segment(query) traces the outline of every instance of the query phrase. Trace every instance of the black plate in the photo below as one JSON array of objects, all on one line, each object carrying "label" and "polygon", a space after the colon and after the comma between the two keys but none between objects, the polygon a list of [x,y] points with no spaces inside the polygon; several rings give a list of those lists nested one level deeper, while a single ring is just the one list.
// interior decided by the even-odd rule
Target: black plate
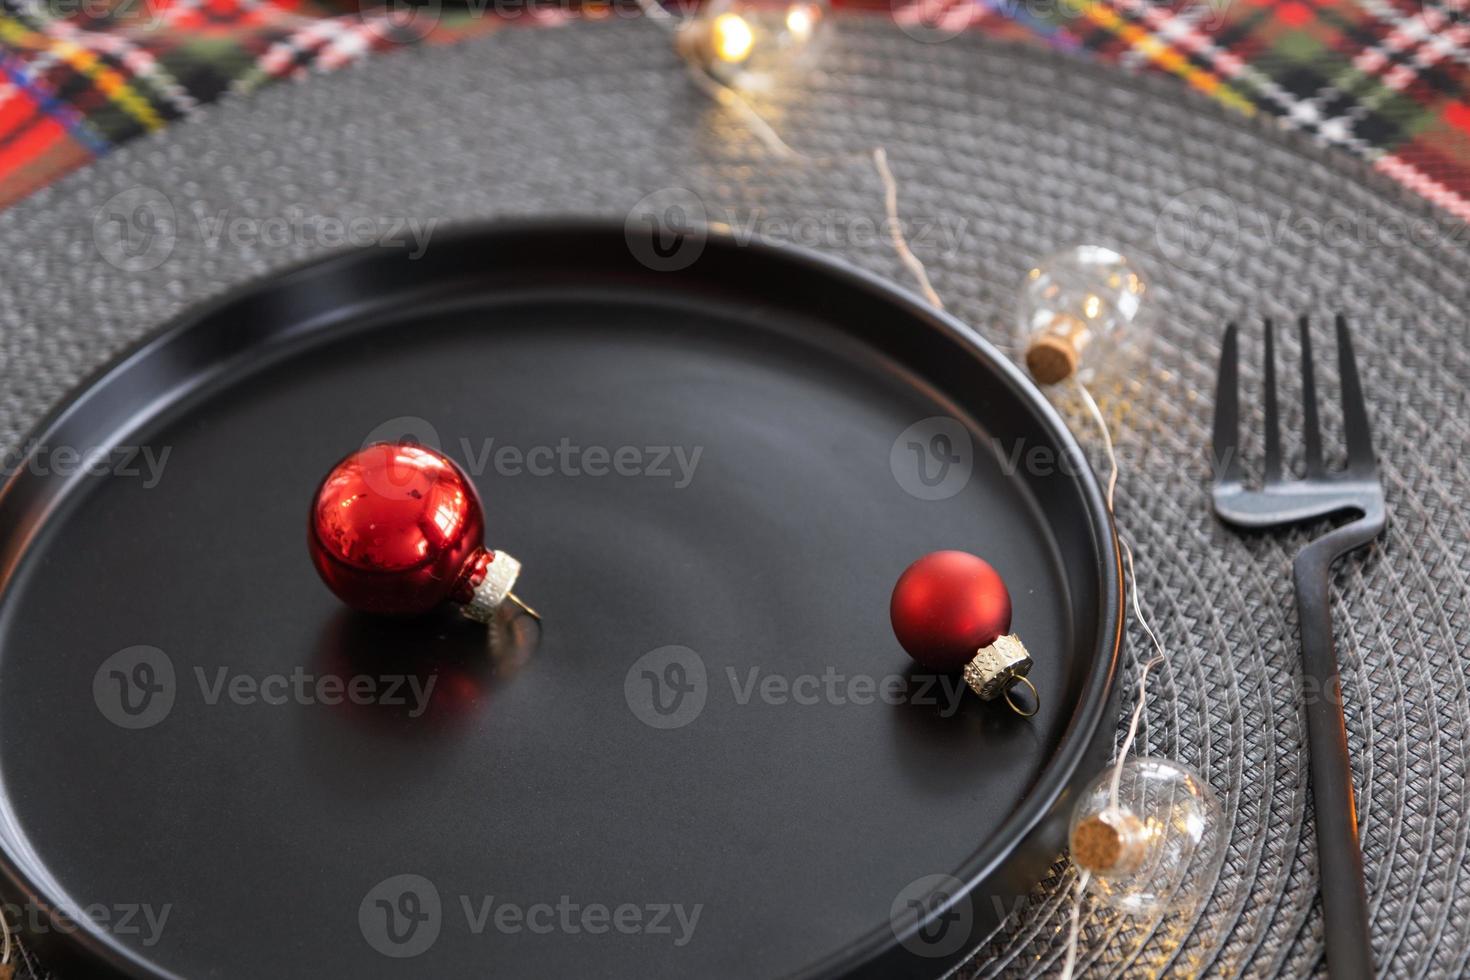
[{"label": "black plate", "polygon": [[[0,843],[12,893],[63,920],[31,919],[33,936],[139,976],[733,976],[938,974],[964,954],[1058,852],[1065,794],[1101,764],[1120,629],[1120,566],[1100,493],[1087,469],[1045,460],[1080,456],[1058,418],[1010,364],[965,327],[878,280],[810,253],[710,239],[694,264],[674,273],[619,226],[501,225],[440,235],[419,261],[384,248],[335,257],[253,286],[182,319],[93,379],[41,428],[36,449],[0,494]],[[349,614],[318,582],[304,550],[308,498],[326,468],[366,438],[406,434],[437,442],[472,471],[486,503],[490,542],[526,563],[518,591],[546,616],[538,647],[523,620],[489,654],[485,630],[450,616],[390,623]],[[887,596],[906,563],[938,547],[979,552],[1005,575],[1045,701],[1029,722],[915,673],[888,628]],[[910,442],[955,458],[946,477],[932,457],[923,483]],[[659,715],[650,678],[680,679],[686,699],[664,686]],[[66,450],[109,452],[81,468]],[[422,701],[396,676],[435,686]]]}]

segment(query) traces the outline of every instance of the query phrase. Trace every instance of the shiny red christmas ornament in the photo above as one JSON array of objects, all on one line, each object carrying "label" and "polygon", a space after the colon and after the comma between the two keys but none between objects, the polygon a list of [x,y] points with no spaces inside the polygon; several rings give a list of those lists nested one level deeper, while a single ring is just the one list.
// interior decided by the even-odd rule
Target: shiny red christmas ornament
[{"label": "shiny red christmas ornament", "polygon": [[422,614],[449,600],[459,604],[465,616],[487,623],[506,599],[536,615],[511,592],[520,570],[520,563],[510,555],[485,549],[483,509],[473,484],[448,457],[415,443],[378,443],[353,452],[334,467],[317,490],[310,514],[308,545],[314,565],[326,585],[349,606],[368,613],[399,615]]},{"label": "shiny red christmas ornament", "polygon": [[1025,678],[1033,662],[1018,638],[1010,634],[1012,607],[1009,591],[998,572],[983,559],[962,551],[937,551],[918,559],[899,576],[890,600],[890,619],[896,638],[911,657],[921,665],[937,671],[963,670],[966,683],[986,700],[1003,695],[1015,710],[1028,715],[1011,700],[1008,689],[1017,682],[1031,686]]}]

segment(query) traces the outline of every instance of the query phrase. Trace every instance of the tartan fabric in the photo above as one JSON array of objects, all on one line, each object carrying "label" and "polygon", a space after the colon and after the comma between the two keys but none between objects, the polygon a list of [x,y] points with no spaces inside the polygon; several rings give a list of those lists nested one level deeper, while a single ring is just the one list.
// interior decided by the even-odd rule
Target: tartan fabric
[{"label": "tartan fabric", "polygon": [[442,43],[496,28],[500,22],[485,18],[447,16],[432,24],[381,6],[348,13],[311,0],[0,0],[0,207],[9,204],[72,169],[137,136],[194,113],[202,105],[234,93],[245,93],[274,80],[339,68],[373,53],[412,43]]},{"label": "tartan fabric", "polygon": [[[1041,39],[1059,48],[1085,51],[1125,67],[1165,72],[1236,110],[1249,114],[1268,113],[1287,126],[1366,158],[1372,165],[1465,220],[1470,220],[1470,0],[1360,0],[1356,3],[1302,0],[978,0],[986,14],[1022,21]],[[935,24],[946,8],[969,20],[983,19],[966,0],[918,0],[895,15]]]},{"label": "tartan fabric", "polygon": [[[918,38],[936,41],[960,30],[985,30],[1083,53],[1132,69],[1165,72],[1243,114],[1267,113],[1323,142],[1344,148],[1460,217],[1470,221],[1470,0],[1359,0],[1356,4],[1318,0],[891,0],[839,0],[838,6],[892,18]],[[572,16],[607,16],[602,4],[468,2],[456,12],[434,0],[425,12],[331,0],[0,0],[0,207],[133,138],[191,114],[206,103],[280,79],[336,68],[401,45],[447,43],[514,23],[556,24]]]}]

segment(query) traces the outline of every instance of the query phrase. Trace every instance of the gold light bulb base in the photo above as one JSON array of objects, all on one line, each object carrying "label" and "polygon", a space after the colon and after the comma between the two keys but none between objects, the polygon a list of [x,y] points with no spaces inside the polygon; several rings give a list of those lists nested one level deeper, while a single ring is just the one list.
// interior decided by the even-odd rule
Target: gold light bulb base
[{"label": "gold light bulb base", "polygon": [[1025,350],[1025,361],[1028,370],[1037,382],[1044,385],[1056,384],[1074,375],[1079,367],[1083,351],[1092,338],[1092,329],[1080,318],[1059,314],[1053,318],[1051,325],[1032,339]]},{"label": "gold light bulb base", "polygon": [[1130,874],[1141,866],[1146,855],[1146,830],[1141,820],[1132,813],[1115,806],[1080,821],[1072,830],[1069,845],[1073,858],[1080,866],[1103,876],[1116,876]]}]

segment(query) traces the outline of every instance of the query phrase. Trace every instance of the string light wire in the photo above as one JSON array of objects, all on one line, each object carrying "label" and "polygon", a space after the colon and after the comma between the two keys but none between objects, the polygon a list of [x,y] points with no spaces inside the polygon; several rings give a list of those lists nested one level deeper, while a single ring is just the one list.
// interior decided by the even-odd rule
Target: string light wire
[{"label": "string light wire", "polygon": [[[840,157],[812,157],[792,148],[749,101],[733,87],[720,81],[689,59],[685,59],[689,75],[699,89],[720,105],[735,112],[770,152],[781,158],[798,160],[806,164],[821,165],[836,162]],[[925,265],[913,252],[904,233],[898,211],[898,186],[888,163],[885,147],[878,146],[867,152],[884,186],[884,203],[891,241],[894,249],[919,284],[926,300],[938,309],[944,309],[943,301],[931,285]],[[688,18],[675,17],[657,0],[636,0],[644,15],[672,36],[676,36]]]},{"label": "string light wire", "polygon": [[[1126,540],[1119,533],[1118,540],[1125,559],[1126,573],[1132,608],[1135,618],[1154,646],[1156,653],[1140,670],[1136,700],[1126,735],[1119,748],[1112,772],[1109,789],[1110,807],[1117,807],[1123,769],[1136,738],[1147,702],[1147,678],[1152,669],[1166,662],[1166,652],[1143,612],[1140,602],[1133,553]],[[1106,420],[1090,390],[1074,375],[1073,380],[1077,391],[1098,429],[1110,466],[1105,498],[1109,513],[1114,516],[1114,497],[1119,474],[1119,464]],[[1071,911],[1065,958],[1059,980],[1072,980],[1076,965],[1081,925],[1081,911],[1092,872],[1084,869],[1079,875]]]},{"label": "string light wire", "polygon": [[[1110,806],[1117,806],[1123,769],[1135,742],[1147,703],[1147,679],[1153,669],[1167,662],[1166,651],[1141,608],[1133,551],[1121,534],[1116,534],[1125,562],[1126,577],[1133,615],[1155,649],[1155,654],[1141,667],[1137,687],[1137,695],[1128,728],[1113,765],[1109,793]],[[926,266],[914,253],[904,233],[898,210],[898,184],[888,163],[886,149],[880,146],[871,149],[871,158],[884,187],[884,204],[892,247],[915,280],[927,302],[942,312],[946,307],[931,282]],[[741,94],[690,62],[688,71],[698,87],[718,103],[736,112],[769,150],[780,157],[822,162],[795,151]],[[1104,496],[1109,515],[1116,521],[1114,501],[1120,468],[1110,431],[1102,411],[1087,386],[1074,374],[1072,379],[1079,396],[1096,425],[1110,467]],[[1092,872],[1084,869],[1079,873],[1069,918],[1069,931],[1060,980],[1073,980],[1077,962],[1082,908]],[[636,0],[648,19],[675,34],[682,23],[655,0]]]},{"label": "string light wire", "polygon": [[872,151],[873,161],[885,188],[885,209],[893,248],[917,281],[927,301],[940,310],[945,310],[944,303],[931,284],[925,265],[912,251],[904,234],[898,212],[897,183],[888,164],[886,149],[880,145]]},{"label": "string light wire", "polygon": [[[1110,430],[1099,406],[1088,387],[1074,374],[1072,380],[1079,396],[1097,427],[1109,465],[1105,494],[1106,507],[1115,524],[1115,533],[1125,560],[1126,581],[1134,617],[1153,645],[1156,653],[1141,667],[1137,688],[1137,696],[1125,737],[1120,746],[1112,770],[1109,791],[1110,806],[1117,807],[1123,769],[1135,742],[1147,702],[1147,682],[1150,672],[1167,661],[1166,651],[1142,609],[1132,548],[1116,529],[1115,494],[1120,468]],[[943,304],[934,292],[923,264],[907,246],[897,215],[897,187],[886,165],[886,156],[881,147],[874,151],[875,162],[887,188],[886,201],[895,250],[914,273],[921,288],[934,306],[942,310]],[[1082,909],[1092,872],[1083,868],[1079,873],[1071,907],[1065,957],[1059,980],[1073,980],[1077,961]]]},{"label": "string light wire", "polygon": [[[799,158],[803,156],[786,143],[773,128],[747,100],[731,87],[720,82],[692,62],[687,62],[688,74],[699,89],[719,104],[736,112],[767,148],[776,155],[785,158]],[[680,18],[671,13],[657,0],[636,0],[645,17],[674,37],[688,18]]]}]

